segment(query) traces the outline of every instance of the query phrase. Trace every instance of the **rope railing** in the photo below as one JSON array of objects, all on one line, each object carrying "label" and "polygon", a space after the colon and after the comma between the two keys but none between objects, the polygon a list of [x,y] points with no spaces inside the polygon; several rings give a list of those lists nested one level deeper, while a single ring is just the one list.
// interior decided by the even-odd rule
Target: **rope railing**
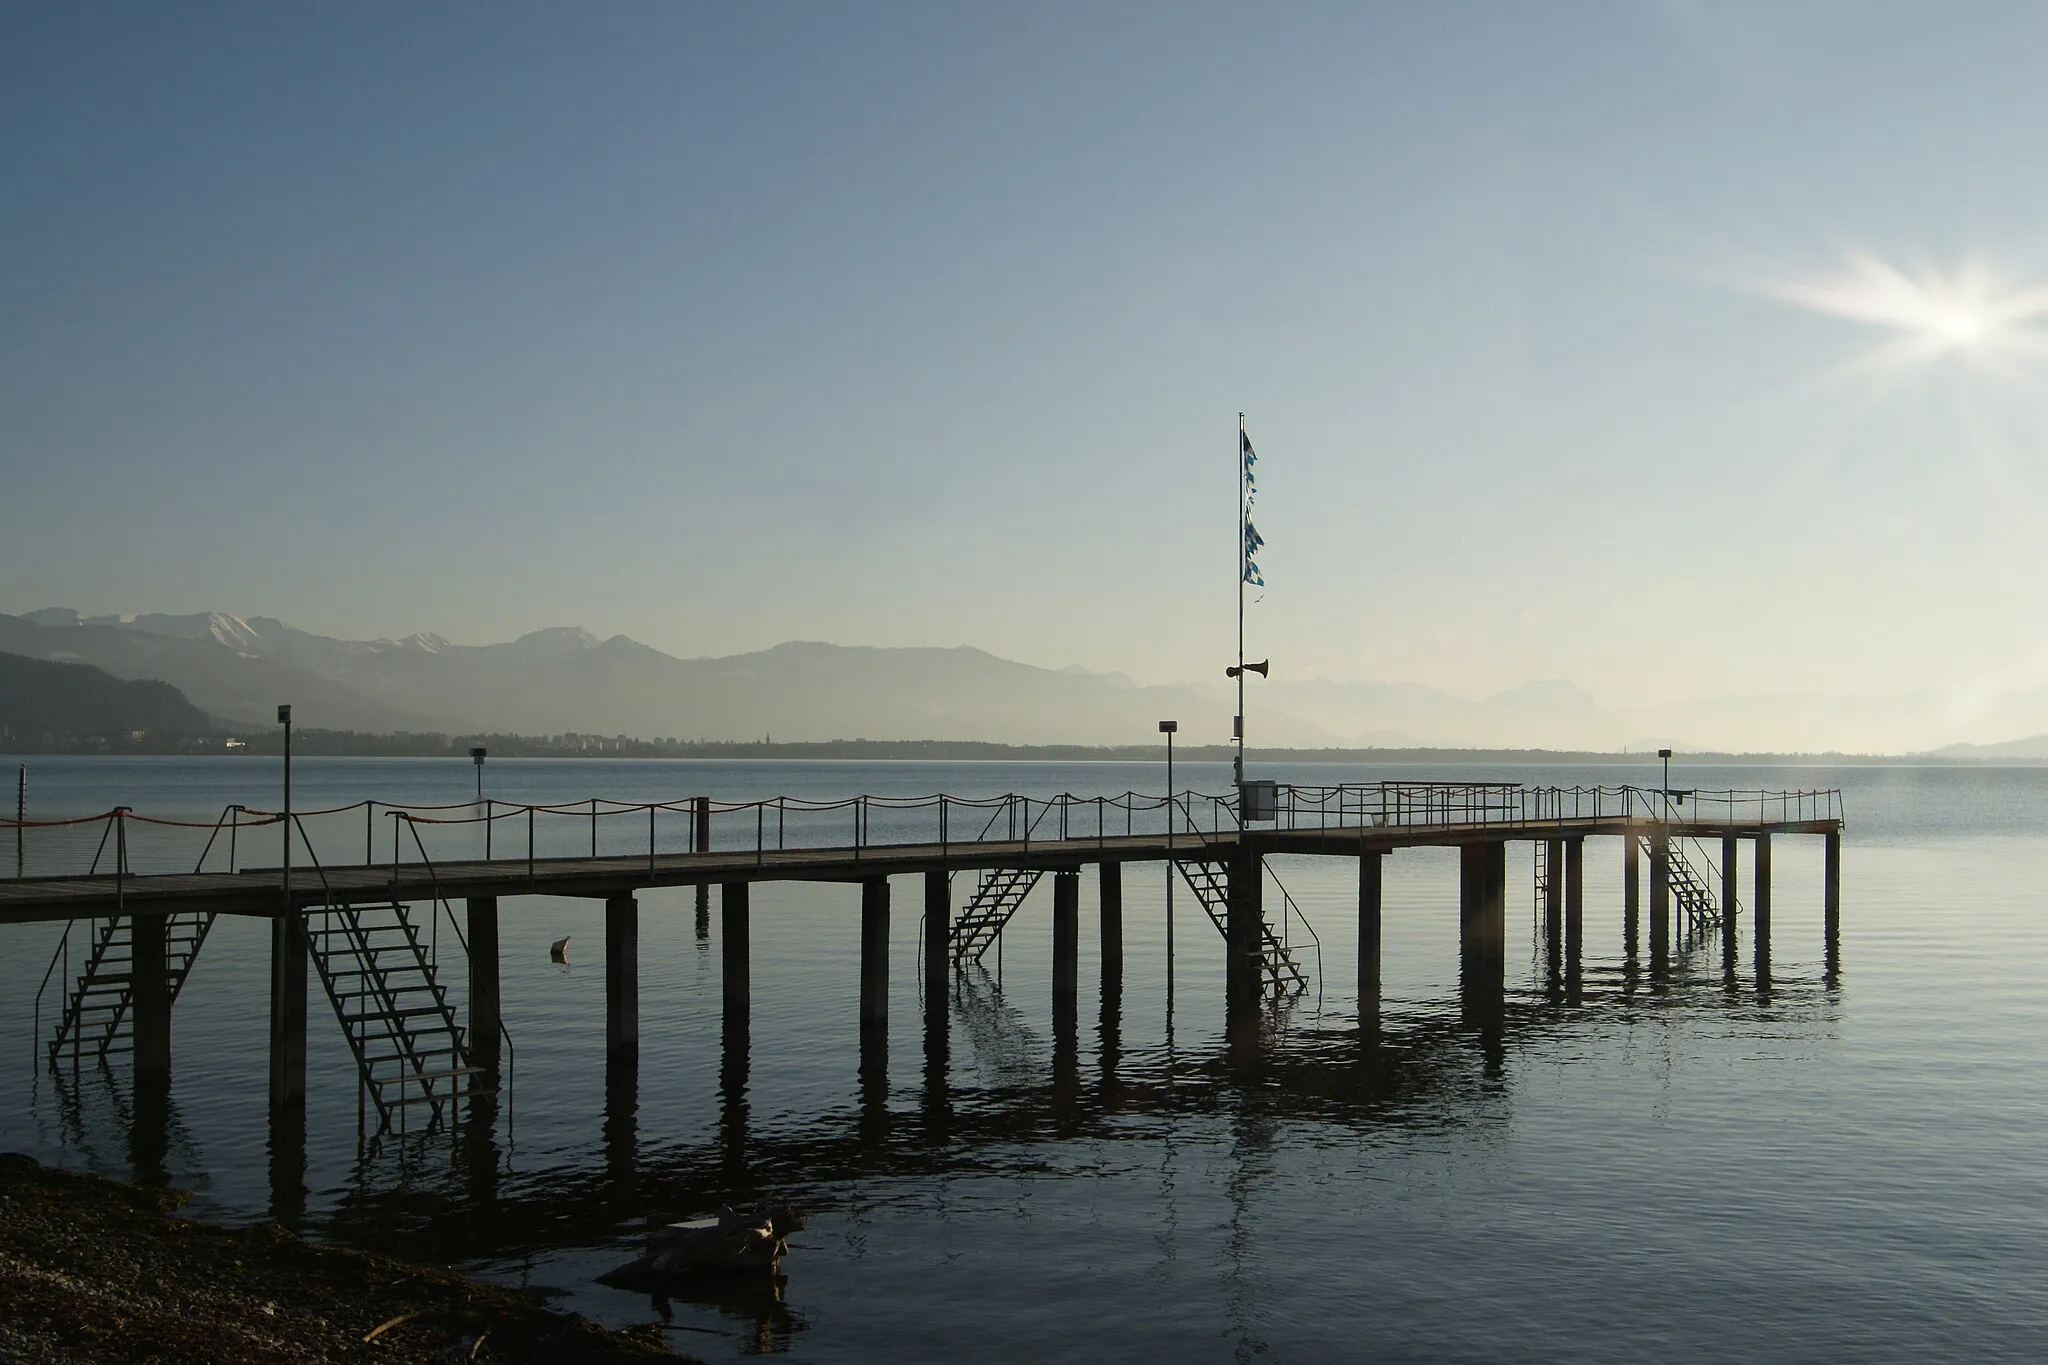
[{"label": "rope railing", "polygon": [[[862,858],[882,849],[1013,844],[1024,853],[1047,842],[1162,835],[1169,827],[1191,836],[1233,834],[1240,827],[1238,798],[1183,789],[1170,796],[1132,791],[1111,795],[1047,794],[801,797],[732,800],[697,797],[643,803],[592,797],[576,802],[416,804],[371,800],[292,814],[293,845],[324,866],[397,866],[412,862],[522,862],[532,873],[543,860],[653,858],[698,851],[700,822],[710,851],[753,854],[762,865],[781,852],[836,848]],[[1840,821],[1844,812],[1839,789],[1796,791],[1533,786],[1507,782],[1384,781],[1276,787],[1275,830],[1444,829],[1594,820],[1759,825]],[[58,820],[0,821],[0,831],[26,836],[17,875],[28,878],[100,875],[114,844],[123,846],[122,875],[204,869],[225,859],[227,870],[275,868],[282,860],[282,813],[236,804],[212,821],[155,817],[124,810]],[[378,819],[394,820],[384,847]]]}]

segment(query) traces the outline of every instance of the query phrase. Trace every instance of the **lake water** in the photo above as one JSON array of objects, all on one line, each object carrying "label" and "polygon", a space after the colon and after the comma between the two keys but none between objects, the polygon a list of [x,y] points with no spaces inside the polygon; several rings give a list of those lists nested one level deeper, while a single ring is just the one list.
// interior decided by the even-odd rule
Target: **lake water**
[{"label": "lake water", "polygon": [[[807,1360],[1493,1360],[2048,1358],[2048,914],[2048,770],[1894,767],[1676,769],[1680,786],[1842,788],[1846,805],[1841,976],[1823,981],[1819,839],[1777,839],[1770,987],[1758,989],[1747,917],[1732,979],[1714,943],[1691,950],[1654,986],[1625,963],[1619,840],[1588,842],[1584,996],[1553,1000],[1533,924],[1529,846],[1511,845],[1507,1023],[1481,1031],[1460,1019],[1456,854],[1403,850],[1386,863],[1383,1048],[1367,1056],[1355,1025],[1356,867],[1350,860],[1276,858],[1275,868],[1322,938],[1324,975],[1247,1060],[1224,1051],[1221,938],[1180,892],[1172,1015],[1165,990],[1163,867],[1125,869],[1125,988],[1113,1017],[1099,1010],[1094,874],[1083,877],[1080,1031],[1057,1037],[1051,995],[1050,886],[1037,890],[1004,937],[1000,975],[966,979],[953,1004],[949,1055],[935,1065],[922,1044],[915,881],[895,885],[888,1082],[863,1088],[859,1072],[857,887],[768,883],[753,890],[753,1015],[743,1058],[723,1045],[717,918],[700,939],[689,889],[641,894],[641,1056],[635,1094],[606,1094],[601,906],[542,896],[503,902],[503,998],[518,1068],[509,1116],[358,1153],[353,1069],[315,983],[303,1209],[285,1208],[307,1232],[554,1291],[565,1305],[614,1325],[654,1319],[656,1306],[593,1279],[636,1253],[641,1218],[772,1193],[810,1212],[786,1262],[784,1302],[670,1304],[677,1346],[712,1360],[769,1349]],[[274,1211],[265,1119],[267,929],[224,916],[176,1004],[174,1093],[166,1142],[135,1132],[124,1069],[53,1080],[34,1040],[35,995],[59,932],[55,926],[0,927],[0,1150],[194,1189],[197,1216],[247,1221]],[[497,800],[545,800],[1159,790],[1156,765],[727,763],[492,762],[485,780]],[[212,820],[228,802],[275,807],[279,769],[269,760],[34,760],[28,778],[32,818],[112,807]],[[295,805],[466,801],[475,779],[465,760],[300,760]],[[1274,767],[1260,774],[1315,783],[1404,777],[1655,785],[1652,769]],[[1186,764],[1183,785],[1224,791],[1225,769]],[[567,934],[570,964],[550,963],[547,944]]]}]

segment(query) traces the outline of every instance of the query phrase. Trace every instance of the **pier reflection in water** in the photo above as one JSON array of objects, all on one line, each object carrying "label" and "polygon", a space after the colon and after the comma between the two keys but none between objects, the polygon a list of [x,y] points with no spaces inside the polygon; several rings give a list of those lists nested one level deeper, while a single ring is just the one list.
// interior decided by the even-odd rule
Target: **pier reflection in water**
[{"label": "pier reflection in water", "polygon": [[[320,1226],[357,1242],[420,1247],[457,1260],[538,1253],[565,1240],[602,1241],[647,1208],[695,1211],[710,1201],[802,1198],[874,1180],[983,1169],[993,1151],[1116,1137],[1130,1127],[1154,1133],[1192,1118],[1221,1120],[1243,1132],[1270,1132],[1275,1121],[1357,1128],[1409,1122],[1418,1111],[1461,1104],[1467,1090],[1500,1079],[1509,1051],[1570,1030],[1574,1021],[1540,997],[1500,998],[1451,1013],[1411,1019],[1383,1030],[1298,1028],[1282,1014],[1268,1015],[1248,1047],[1221,1041],[1205,1050],[1149,1051],[1132,1067],[1121,1046],[1114,995],[1104,997],[1096,1038],[1095,1085],[1082,1085],[1077,1031],[1055,1014],[1047,1085],[1047,1044],[985,971],[973,968],[957,979],[950,1018],[983,1061],[982,1082],[966,1090],[949,1085],[940,1043],[930,1048],[912,1108],[882,1105],[872,1075],[862,1072],[855,1105],[749,1135],[746,1124],[749,1032],[743,1017],[729,1016],[722,1038],[716,1140],[696,1145],[668,1142],[642,1154],[634,1146],[638,1067],[620,1062],[608,1076],[603,1167],[563,1170],[500,1187],[495,1117],[488,1103],[476,1106],[454,1142],[464,1180],[425,1188],[388,1189],[366,1179]],[[447,1135],[407,1138],[415,1153],[449,1146]],[[1250,1116],[1264,1128],[1238,1129]]]}]

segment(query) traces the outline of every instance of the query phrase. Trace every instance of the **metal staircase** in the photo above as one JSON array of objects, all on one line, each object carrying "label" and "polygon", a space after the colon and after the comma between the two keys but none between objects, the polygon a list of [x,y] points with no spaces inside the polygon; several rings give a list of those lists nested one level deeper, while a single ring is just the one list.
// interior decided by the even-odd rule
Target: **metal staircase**
[{"label": "metal staircase", "polygon": [[[92,948],[76,980],[48,1048],[53,1064],[69,1051],[75,1058],[88,1053],[98,1060],[132,1052],[132,917],[118,916],[95,921]],[[217,915],[210,912],[191,912],[167,917],[166,966],[170,998],[174,1002]]]},{"label": "metal staircase", "polygon": [[[1223,866],[1213,862],[1175,858],[1175,865],[1219,932],[1228,937],[1229,876]],[[1263,968],[1276,991],[1300,996],[1308,989],[1308,977],[1288,947],[1262,918],[1260,926]]]},{"label": "metal staircase", "polygon": [[[1709,881],[1685,854],[1681,845],[1690,841],[1674,838],[1667,841],[1667,871],[1672,901],[1693,933],[1703,933],[1720,925],[1723,911]],[[1717,871],[1706,854],[1697,848],[1693,851],[1709,872]],[[1654,855],[1650,836],[1639,836],[1646,856]]]},{"label": "metal staircase", "polygon": [[1034,868],[996,868],[985,871],[977,888],[952,926],[951,937],[953,965],[958,969],[970,962],[979,962],[1043,875],[1045,870]]},{"label": "metal staircase", "polygon": [[1538,838],[1534,844],[1534,904],[1537,914],[1541,914],[1551,882],[1552,872],[1549,862],[1550,841]]},{"label": "metal staircase", "polygon": [[437,978],[435,964],[403,904],[393,901],[368,904],[327,903],[302,912],[310,955],[359,1068],[363,1091],[376,1111],[379,1132],[404,1123],[409,1108],[426,1105],[436,1122],[448,1116],[446,1108],[463,1094],[494,1087],[489,1069],[472,1065],[463,1032]]}]

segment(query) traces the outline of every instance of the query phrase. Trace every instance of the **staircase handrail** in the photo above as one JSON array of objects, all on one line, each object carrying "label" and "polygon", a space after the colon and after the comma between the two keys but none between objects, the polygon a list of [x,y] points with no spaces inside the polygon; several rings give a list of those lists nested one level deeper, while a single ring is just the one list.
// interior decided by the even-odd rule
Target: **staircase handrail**
[{"label": "staircase handrail", "polygon": [[[430,881],[430,888],[438,915],[445,915],[467,962],[471,956],[466,936],[453,913],[448,898],[442,893],[438,877],[438,872],[417,831],[408,819],[408,824],[420,852],[422,862],[427,868]],[[508,1029],[500,1017],[498,1021],[498,1034],[507,1051],[507,1072],[506,1079],[508,1124],[511,1120],[514,1088],[516,1082],[516,1049]]]},{"label": "staircase handrail", "polygon": [[[115,871],[118,897],[127,873],[125,829],[124,820],[129,811],[127,806],[118,806],[103,815],[73,820],[46,822],[17,822],[23,827],[34,824],[46,827],[54,827],[102,821],[106,822],[87,876],[95,876],[109,836],[117,824],[123,824],[122,837],[117,841],[118,865]],[[40,1042],[40,1009],[50,981],[61,960],[64,967],[64,978],[69,979],[69,939],[75,920],[68,920],[38,988],[32,1008],[34,1037]],[[103,945],[96,940],[93,954],[87,966],[88,973],[103,954]],[[54,1065],[58,1042],[53,1040],[51,1051]]]},{"label": "staircase handrail", "polygon": [[[40,1015],[41,1005],[49,983],[56,972],[61,959],[63,966],[63,978],[68,979],[70,975],[69,960],[69,940],[73,927],[79,922],[75,919],[65,921],[65,928],[37,991],[33,1004],[33,1036],[40,1045]],[[57,1041],[53,1040],[51,1047],[51,1063],[55,1066]]]},{"label": "staircase handrail", "polygon": [[235,848],[239,825],[239,814],[244,808],[238,804],[231,803],[224,807],[221,815],[216,821],[194,867],[194,874],[201,872],[224,823],[229,825],[231,831],[229,861],[229,872],[233,871]]},{"label": "staircase handrail", "polygon": [[1300,920],[1310,934],[1317,956],[1317,977],[1319,993],[1323,979],[1323,966],[1322,945],[1319,934],[1279,877],[1268,864],[1264,870],[1281,893],[1283,900],[1283,946],[1292,946],[1286,933],[1288,926],[1287,919],[1289,915]]}]

